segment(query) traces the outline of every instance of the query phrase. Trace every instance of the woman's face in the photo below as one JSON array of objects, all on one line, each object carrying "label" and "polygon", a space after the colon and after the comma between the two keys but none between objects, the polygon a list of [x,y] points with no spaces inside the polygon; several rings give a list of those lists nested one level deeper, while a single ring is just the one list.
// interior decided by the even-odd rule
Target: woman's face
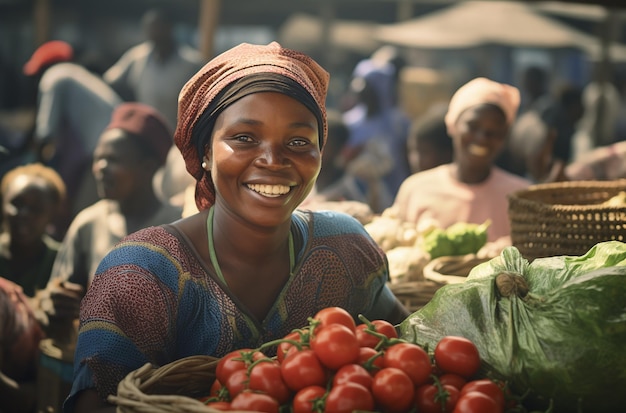
[{"label": "woman's face", "polygon": [[111,129],[103,134],[99,140],[94,152],[92,171],[95,177],[98,194],[100,198],[121,201],[127,200],[136,193],[138,188],[149,180],[149,169],[143,161],[148,158],[141,154],[140,149],[136,143],[121,130],[117,129]]},{"label": "woman's face", "polygon": [[481,166],[489,166],[493,164],[504,146],[508,131],[508,127],[505,116],[502,110],[494,105],[485,104],[469,108],[461,114],[456,123],[456,133],[453,137],[454,153],[455,161],[462,164]]},{"label": "woman's face", "polygon": [[57,206],[53,199],[48,183],[42,178],[25,175],[18,175],[9,185],[3,196],[2,205],[4,220],[11,234],[12,242],[16,245],[27,247],[36,244],[40,239],[55,216]]},{"label": "woman's face", "polygon": [[300,102],[280,93],[264,92],[249,95],[237,101],[223,111],[216,120],[212,137],[211,150],[206,153],[210,166],[210,171],[216,190],[216,205],[221,204],[244,219],[262,226],[273,226],[290,220],[291,214],[310,192],[320,171],[321,158],[317,117]]}]

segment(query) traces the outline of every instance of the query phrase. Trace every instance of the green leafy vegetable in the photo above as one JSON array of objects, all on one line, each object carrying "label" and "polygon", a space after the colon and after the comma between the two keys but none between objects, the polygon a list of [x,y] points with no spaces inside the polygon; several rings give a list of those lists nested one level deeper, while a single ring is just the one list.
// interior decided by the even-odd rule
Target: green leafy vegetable
[{"label": "green leafy vegetable", "polygon": [[465,223],[463,222],[456,223],[446,229],[436,228],[424,235],[422,246],[426,252],[430,254],[431,259],[437,258],[443,256],[453,256],[470,254],[478,252],[487,242],[487,229],[490,224],[490,220],[482,224]]},{"label": "green leafy vegetable", "polygon": [[428,304],[407,318],[400,326],[401,337],[431,348],[445,335],[458,335],[470,339],[477,345],[483,362],[482,375],[508,380],[516,394],[528,393],[526,403],[529,408],[545,409],[553,401],[555,411],[612,412],[621,411],[626,404],[626,326],[626,244],[616,241],[608,241],[596,245],[581,257],[563,256],[537,259],[530,263],[513,247],[506,248],[500,256],[474,267],[464,283],[447,285],[439,289]]}]

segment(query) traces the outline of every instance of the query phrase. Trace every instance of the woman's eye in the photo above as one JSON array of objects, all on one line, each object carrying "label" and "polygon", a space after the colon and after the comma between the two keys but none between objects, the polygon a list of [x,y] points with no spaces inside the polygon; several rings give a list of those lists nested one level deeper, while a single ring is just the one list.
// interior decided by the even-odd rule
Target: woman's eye
[{"label": "woman's eye", "polygon": [[290,143],[290,145],[295,146],[304,146],[309,144],[309,141],[305,139],[297,138],[295,139],[293,139]]},{"label": "woman's eye", "polygon": [[241,142],[250,142],[254,140],[249,136],[247,135],[237,135],[239,136],[235,136],[234,139]]}]

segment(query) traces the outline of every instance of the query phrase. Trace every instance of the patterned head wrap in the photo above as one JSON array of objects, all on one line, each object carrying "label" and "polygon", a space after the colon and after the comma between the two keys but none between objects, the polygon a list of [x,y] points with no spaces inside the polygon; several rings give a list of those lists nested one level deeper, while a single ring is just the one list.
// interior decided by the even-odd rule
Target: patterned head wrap
[{"label": "patterned head wrap", "polygon": [[496,82],[483,77],[479,77],[470,81],[457,90],[450,100],[448,109],[445,119],[448,135],[453,136],[456,132],[456,123],[458,119],[463,112],[471,107],[483,104],[492,104],[499,107],[504,112],[509,128],[515,120],[520,103],[520,92],[516,87],[509,85]]},{"label": "patterned head wrap", "polygon": [[320,125],[320,147],[322,147],[327,134],[325,102],[329,79],[329,74],[309,56],[296,51],[284,48],[275,41],[267,45],[255,45],[243,43],[221,54],[210,61],[184,85],[179,95],[178,114],[178,122],[174,140],[185,161],[187,171],[197,180],[195,196],[196,204],[199,210],[208,209],[215,201],[215,191],[210,174],[201,167],[205,146],[209,141],[215,119],[225,108],[246,95],[266,91],[274,91],[286,94],[299,100],[315,114]]}]

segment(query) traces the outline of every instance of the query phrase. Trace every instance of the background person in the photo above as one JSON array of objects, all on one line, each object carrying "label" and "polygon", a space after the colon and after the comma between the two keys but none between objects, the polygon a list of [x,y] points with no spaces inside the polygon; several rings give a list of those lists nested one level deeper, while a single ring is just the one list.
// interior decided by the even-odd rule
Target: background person
[{"label": "background person", "polygon": [[342,151],[341,162],[347,173],[352,175],[364,193],[372,210],[378,213],[390,205],[401,183],[410,174],[406,154],[406,141],[410,124],[408,117],[397,105],[396,92],[397,83],[396,68],[391,62],[366,59],[356,65],[350,87],[357,100],[355,106],[345,112],[342,117],[349,130],[350,136]]},{"label": "background person", "polygon": [[163,115],[171,128],[175,128],[177,120],[177,100],[179,91],[187,80],[200,69],[205,62],[200,53],[188,45],[178,41],[175,36],[173,19],[174,11],[163,8],[151,8],[145,12],[141,19],[141,26],[146,40],[126,51],[103,75],[104,80],[127,101],[133,101],[150,105]]},{"label": "background person", "polygon": [[0,411],[4,413],[25,412],[34,412],[36,399],[38,351],[39,342],[44,338],[44,333],[35,317],[29,301],[37,290],[46,287],[59,245],[47,232],[64,201],[65,186],[61,178],[53,169],[37,163],[14,167],[4,175],[0,184],[0,198],[2,202],[2,230],[0,234]]},{"label": "background person", "polygon": [[33,297],[37,290],[45,288],[50,276],[53,263],[61,244],[50,236],[50,227],[64,204],[66,193],[65,184],[55,170],[38,163],[33,163],[16,167],[5,174],[0,184],[0,200],[2,204],[2,229],[0,233],[0,276],[18,284],[27,296]]},{"label": "background person", "polygon": [[448,135],[445,122],[445,115],[447,111],[447,105],[440,105],[438,104],[433,106],[418,118],[412,122],[407,141],[407,155],[409,162],[411,173],[414,173],[433,168],[440,165],[452,162],[453,156],[453,150],[452,141]]},{"label": "background person", "polygon": [[93,152],[98,138],[108,123],[115,106],[121,103],[121,99],[100,77],[74,62],[74,50],[70,44],[59,40],[54,40],[45,43],[38,47],[23,68],[24,74],[36,78],[38,83],[38,94],[34,138],[35,146],[41,162],[55,169],[61,176],[67,188],[68,205],[56,224],[54,236],[57,240],[61,239],[75,214],[98,199],[94,189],[93,179],[89,171]]},{"label": "background person", "polygon": [[[127,101],[135,101],[152,106],[164,116],[170,128],[175,129],[177,121],[177,105],[178,93],[186,81],[201,68],[205,61],[199,52],[188,45],[177,40],[174,31],[174,19],[175,11],[167,8],[151,8],[143,14],[141,24],[146,40],[126,51],[115,64],[103,73],[103,79]],[[184,171],[184,162],[178,150],[172,145],[172,149],[163,168],[156,174],[154,183],[157,195],[163,200],[182,207],[184,188],[194,182]]]},{"label": "background person", "polygon": [[318,310],[331,306],[342,306],[356,318],[360,312],[371,319],[382,318],[398,324],[409,314],[386,286],[388,271],[386,256],[357,220],[343,213],[295,211],[315,185],[327,131],[325,105],[329,74],[308,56],[273,43],[265,46],[241,44],[213,59],[184,86],[179,97],[180,117],[174,140],[185,159],[187,170],[197,181],[195,197],[199,212],[169,225],[146,228],[127,237],[104,258],[83,301],[72,391],[64,406],[66,412],[93,412],[98,408],[115,409],[104,401],[126,374],[150,361],[160,366],[189,355],[205,354],[220,357],[237,348],[255,347],[305,325]]},{"label": "background person", "polygon": [[515,121],[520,101],[519,91],[515,87],[485,78],[475,78],[459,88],[451,98],[445,118],[447,131],[453,142],[453,162],[414,174],[405,180],[401,187],[392,207],[385,212],[405,222],[416,223],[419,227],[421,222],[433,222],[444,229],[457,222],[482,224],[489,219],[488,241],[494,241],[510,235],[507,194],[527,187],[531,182],[501,169],[493,164],[503,148],[512,125]]},{"label": "background person", "polygon": [[39,344],[45,335],[34,314],[29,304],[29,300],[20,286],[0,276],[0,411],[4,413],[35,413],[37,398],[37,367],[39,355]]},{"label": "background person", "polygon": [[101,135],[94,153],[93,171],[100,200],[80,212],[72,222],[64,238],[52,270],[51,279],[46,289],[38,294],[40,317],[52,333],[56,329],[64,330],[63,326],[77,318],[80,300],[91,283],[98,264],[111,248],[125,236],[144,227],[170,222],[180,218],[182,213],[181,209],[161,201],[155,194],[151,184],[155,172],[163,165],[172,142],[172,134],[162,116],[153,107],[135,102],[127,102],[119,105],[113,113],[109,124]]}]

